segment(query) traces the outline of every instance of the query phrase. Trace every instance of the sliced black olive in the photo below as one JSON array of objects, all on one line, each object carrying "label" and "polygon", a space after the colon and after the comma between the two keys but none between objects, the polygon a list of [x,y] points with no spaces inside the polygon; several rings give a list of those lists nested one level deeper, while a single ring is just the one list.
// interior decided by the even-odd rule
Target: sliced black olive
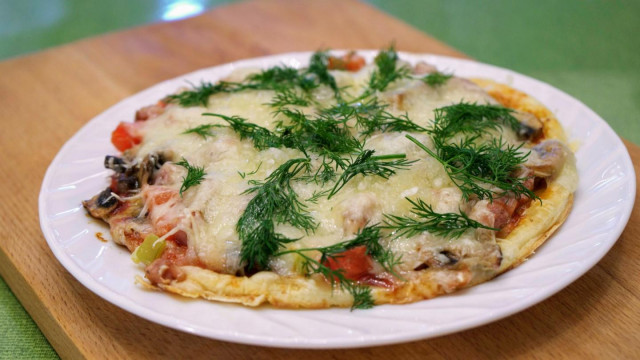
[{"label": "sliced black olive", "polygon": [[163,157],[159,155],[155,154],[150,154],[145,157],[139,165],[136,176],[142,184],[151,184],[152,182],[155,171],[159,169],[164,161]]},{"label": "sliced black olive", "polygon": [[108,155],[107,155],[104,160],[104,164],[105,168],[110,169],[116,172],[117,173],[124,173],[127,169],[128,167],[126,163],[123,159],[114,156]]},{"label": "sliced black olive", "polygon": [[116,192],[119,194],[125,194],[131,190],[138,189],[140,186],[140,184],[137,177],[132,175],[122,174],[114,174],[116,186]]},{"label": "sliced black olive", "polygon": [[118,201],[113,195],[112,197],[112,192],[110,188],[108,187],[99,194],[96,202],[97,206],[104,208],[108,208],[114,206],[117,202]]}]

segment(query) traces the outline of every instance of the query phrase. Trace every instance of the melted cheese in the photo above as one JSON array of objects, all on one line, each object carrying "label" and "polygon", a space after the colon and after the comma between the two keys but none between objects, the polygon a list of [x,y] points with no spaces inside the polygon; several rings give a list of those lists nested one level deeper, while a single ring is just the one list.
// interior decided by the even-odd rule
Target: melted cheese
[{"label": "melted cheese", "polygon": [[[239,218],[253,195],[243,193],[249,187],[248,180],[262,180],[287,160],[304,156],[298,150],[272,148],[262,151],[256,150],[250,140],[241,140],[230,128],[212,128],[213,136],[205,139],[195,134],[182,134],[185,130],[204,124],[227,124],[219,118],[201,115],[206,112],[242,117],[256,124],[273,130],[278,118],[273,117],[272,108],[265,104],[271,101],[273,91],[246,91],[233,94],[219,94],[211,97],[208,106],[185,108],[174,105],[168,106],[164,114],[146,123],[144,129],[144,140],[137,149],[136,156],[139,161],[151,153],[163,153],[175,161],[185,158],[191,165],[204,166],[207,175],[201,184],[186,191],[181,199],[187,224],[184,228],[188,235],[190,248],[207,267],[218,272],[234,274],[241,269],[240,256],[241,242],[235,228]],[[441,165],[405,137],[406,133],[377,133],[367,140],[366,148],[375,150],[377,155],[404,153],[408,160],[419,160],[407,170],[399,170],[387,180],[379,177],[358,175],[350,181],[331,199],[322,198],[317,203],[305,202],[311,215],[318,224],[316,231],[308,234],[287,224],[277,224],[276,231],[288,237],[302,239],[288,245],[295,248],[327,246],[349,238],[359,226],[381,222],[384,214],[408,215],[412,205],[404,198],[421,199],[439,211],[457,212],[460,205],[460,195]],[[452,77],[444,86],[432,88],[419,81],[405,80],[392,84],[387,91],[378,95],[381,100],[389,103],[389,111],[396,115],[407,114],[412,121],[426,128],[431,125],[434,109],[463,101],[481,104],[495,102],[486,92],[467,80]],[[447,240],[427,234],[409,239],[401,238],[391,241],[386,245],[403,258],[402,270],[411,270],[421,264],[427,256],[443,257],[439,252],[449,244]],[[348,92],[358,95],[365,87],[373,67],[369,66],[358,73],[334,72],[340,87],[348,86]],[[271,267],[274,271],[284,275],[295,273],[297,256],[289,255],[272,260]],[[300,199],[307,199],[320,189],[318,184],[294,181],[294,188]],[[479,246],[472,232],[459,239],[457,246],[465,247],[469,253]],[[315,93],[315,99],[325,106],[333,102],[330,89],[321,89]],[[176,170],[179,175],[171,177],[164,185],[179,190],[185,170]],[[428,147],[433,146],[429,137],[421,132],[412,135]],[[507,141],[515,142],[515,134],[505,129],[503,136]],[[300,109],[311,114],[314,109]],[[239,173],[248,174],[244,179]],[[333,187],[332,182],[324,188]]]}]

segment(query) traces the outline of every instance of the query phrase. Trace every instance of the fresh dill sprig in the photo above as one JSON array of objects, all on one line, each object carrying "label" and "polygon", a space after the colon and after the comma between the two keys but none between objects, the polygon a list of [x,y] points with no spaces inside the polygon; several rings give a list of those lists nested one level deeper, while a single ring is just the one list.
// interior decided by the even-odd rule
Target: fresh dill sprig
[{"label": "fresh dill sprig", "polygon": [[311,75],[320,83],[329,86],[334,92],[337,97],[339,90],[335,78],[329,73],[328,66],[329,60],[329,56],[327,51],[317,51],[311,56],[310,63],[305,73]]},{"label": "fresh dill sprig", "polygon": [[247,173],[238,171],[238,173],[242,179],[245,179],[246,176],[253,175],[257,173],[262,165],[262,162],[260,162],[255,170],[252,171]]},{"label": "fresh dill sprig", "polygon": [[290,120],[291,124],[289,127],[284,127],[293,143],[300,147],[303,152],[310,151],[319,154],[348,154],[356,152],[360,150],[362,145],[349,131],[342,123],[330,117],[320,115],[316,117],[311,117],[298,110],[293,110],[285,109],[281,112]]},{"label": "fresh dill sprig", "polygon": [[420,199],[416,201],[406,198],[413,206],[410,212],[417,217],[407,217],[385,214],[385,219],[383,228],[394,231],[393,236],[396,238],[404,236],[408,237],[412,237],[426,231],[437,236],[453,239],[459,238],[463,233],[469,229],[476,229],[480,228],[498,231],[499,229],[488,227],[476,221],[469,218],[464,212],[456,213],[438,213],[434,211],[431,206]]},{"label": "fresh dill sprig", "polygon": [[245,119],[237,116],[232,116],[230,117],[225,115],[212,113],[203,113],[204,116],[212,116],[220,118],[229,123],[229,126],[239,135],[241,140],[247,138],[252,140],[255,148],[262,150],[273,147],[280,147],[282,144],[279,136],[273,133],[269,130],[256,124],[250,123]]},{"label": "fresh dill sprig", "polygon": [[282,132],[281,139],[284,146],[300,150],[308,157],[308,151],[317,154],[322,161],[316,172],[302,178],[311,181],[324,184],[334,179],[337,170],[346,168],[347,162],[343,156],[359,153],[362,149],[363,144],[350,133],[343,123],[331,117],[320,114],[316,117],[311,117],[298,110],[294,110],[283,108],[281,112],[289,121],[289,125],[279,125]]},{"label": "fresh dill sprig", "polygon": [[199,86],[192,85],[192,89],[181,92],[177,94],[168,95],[165,99],[168,102],[173,102],[185,107],[202,106],[207,107],[209,97],[215,94],[225,92],[235,92],[240,86],[240,84],[221,81],[214,84],[210,82],[201,82]]},{"label": "fresh dill sprig", "polygon": [[247,90],[270,90],[281,91],[288,88],[299,87],[305,91],[310,91],[318,86],[314,80],[308,77],[297,69],[285,66],[275,66],[250,75],[242,82],[233,82],[221,81],[217,83],[206,82],[202,82],[197,86],[192,84],[192,89],[175,94],[169,95],[164,99],[168,102],[177,103],[183,107],[202,106],[206,107],[210,96],[220,93],[232,93]]},{"label": "fresh dill sprig", "polygon": [[284,244],[298,240],[288,238],[276,233],[274,229],[276,223],[287,223],[307,231],[313,231],[317,225],[291,186],[291,182],[299,173],[309,171],[309,159],[305,158],[290,159],[282,164],[263,181],[249,181],[252,186],[244,193],[256,195],[248,203],[235,228],[242,242],[241,259],[247,264],[247,268],[257,270],[268,269],[268,261]]},{"label": "fresh dill sprig", "polygon": [[174,164],[184,167],[187,171],[187,175],[183,178],[183,182],[180,189],[180,195],[189,188],[193,186],[198,185],[203,181],[206,174],[203,167],[192,166],[187,160],[183,157],[181,161]]},{"label": "fresh dill sprig", "polygon": [[327,189],[319,191],[315,190],[314,190],[311,197],[305,199],[305,201],[317,204],[319,199],[326,196],[330,193],[331,189]]},{"label": "fresh dill sprig", "polygon": [[246,268],[250,271],[259,271],[269,269],[269,260],[280,249],[287,244],[299,240],[285,237],[285,236],[276,232],[273,220],[269,218],[256,217],[249,219],[245,218],[246,210],[238,223],[236,228],[242,241],[241,256],[241,260],[246,263]]},{"label": "fresh dill sprig", "polygon": [[306,210],[306,206],[299,200],[297,195],[291,185],[291,180],[301,172],[309,172],[309,159],[305,158],[295,158],[287,161],[280,166],[263,181],[248,181],[253,186],[244,193],[256,193],[256,197],[262,197],[265,201],[265,207],[260,210],[272,214],[274,219],[278,223],[288,223],[295,227],[310,231],[315,229],[316,225],[311,217]]},{"label": "fresh dill sprig", "polygon": [[304,93],[300,94],[295,89],[291,88],[285,88],[277,91],[271,102],[268,103],[269,106],[276,108],[275,113],[279,113],[283,107],[288,106],[310,106],[312,102],[308,96]]},{"label": "fresh dill sprig", "polygon": [[410,70],[407,66],[398,66],[397,62],[398,60],[398,56],[392,44],[388,49],[380,51],[374,60],[376,67],[371,76],[369,83],[369,90],[373,92],[378,91],[383,91],[393,82],[408,77]]},{"label": "fresh dill sprig", "polygon": [[199,135],[205,139],[209,136],[215,136],[209,131],[213,128],[218,127],[224,127],[223,125],[217,124],[205,124],[192,128],[188,129],[181,134],[191,134],[193,133]]},{"label": "fresh dill sprig", "polygon": [[520,123],[512,114],[513,110],[497,105],[481,105],[461,102],[456,104],[439,108],[434,111],[434,125],[429,131],[434,139],[444,143],[458,133],[466,133],[474,136],[489,130],[494,130],[498,129],[500,125],[505,125],[517,131],[520,127]]},{"label": "fresh dill sprig", "polygon": [[[379,263],[387,271],[397,277],[398,277],[393,268],[401,263],[401,258],[382,246],[379,241],[381,237],[379,226],[367,226],[357,233],[354,239],[340,242],[329,246],[323,247],[308,248],[285,250],[274,255],[277,256],[294,253],[300,256],[303,260],[301,267],[305,275],[317,273],[322,274],[334,286],[337,284],[342,288],[352,294],[354,301],[352,309],[359,308],[359,309],[373,307],[373,301],[369,287],[358,284],[353,280],[346,277],[343,269],[333,269],[327,265],[330,260],[336,260],[342,257],[345,252],[351,249],[362,246],[366,247],[366,254]],[[319,261],[307,254],[311,252],[320,252]]]},{"label": "fresh dill sprig", "polygon": [[453,75],[451,74],[446,74],[439,72],[436,71],[428,74],[420,79],[422,81],[429,86],[433,88],[435,88],[445,84]]},{"label": "fresh dill sprig", "polygon": [[[522,145],[516,146],[507,144],[501,139],[494,139],[490,142],[478,145],[473,142],[477,137],[463,139],[458,143],[448,144],[434,139],[435,152],[409,135],[405,136],[443,165],[448,176],[461,191],[464,199],[469,201],[472,196],[482,199],[488,199],[493,200],[494,196],[500,197],[512,194],[517,198],[522,195],[534,199],[539,199],[532,190],[528,189],[524,184],[528,177],[517,177],[513,175],[526,160],[529,154],[520,152]],[[496,187],[498,191],[491,189],[491,186]]]},{"label": "fresh dill sprig", "polygon": [[351,307],[351,311],[358,309],[369,309],[376,305],[375,304],[371,292],[371,288],[367,286],[359,284],[349,285],[347,289],[350,292],[354,299]]},{"label": "fresh dill sprig", "polygon": [[346,167],[329,194],[328,199],[335,195],[341,189],[354,177],[358,175],[375,175],[387,179],[396,173],[396,170],[401,170],[405,169],[418,160],[410,161],[406,160],[406,154],[394,154],[377,156],[373,156],[375,150],[364,150]]},{"label": "fresh dill sprig", "polygon": [[299,86],[305,91],[309,91],[318,86],[314,82],[307,78],[296,68],[285,66],[275,66],[259,72],[249,75],[246,80],[245,88],[257,90],[281,90],[292,87]]},{"label": "fresh dill sprig", "polygon": [[365,102],[349,103],[341,102],[334,106],[321,110],[322,116],[329,116],[345,124],[346,125],[351,119],[355,120],[355,126],[361,130],[360,134],[366,137],[372,135],[375,131],[386,132],[399,132],[403,131],[412,132],[423,132],[428,130],[412,122],[407,114],[396,116],[385,110],[389,106],[378,102],[376,98]]},{"label": "fresh dill sprig", "polygon": [[367,122],[359,123],[363,130],[360,134],[367,136],[371,135],[374,131],[387,132],[400,132],[404,131],[409,132],[424,132],[428,130],[411,121],[407,113],[399,116],[392,115],[390,112],[383,111],[376,116],[369,118]]}]

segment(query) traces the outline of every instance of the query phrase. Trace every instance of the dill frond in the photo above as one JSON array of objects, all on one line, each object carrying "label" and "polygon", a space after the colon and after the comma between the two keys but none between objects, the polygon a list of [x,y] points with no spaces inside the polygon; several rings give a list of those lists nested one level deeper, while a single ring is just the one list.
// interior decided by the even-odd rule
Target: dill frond
[{"label": "dill frond", "polygon": [[372,74],[369,83],[369,90],[372,92],[379,91],[383,91],[393,82],[408,77],[410,73],[410,69],[405,66],[398,66],[397,64],[398,56],[393,45],[392,45],[387,49],[379,52],[375,59],[376,69]]},{"label": "dill frond", "polygon": [[[409,135],[405,136],[443,165],[448,176],[461,191],[464,199],[468,201],[474,196],[479,199],[486,199],[493,200],[494,196],[500,197],[510,195],[517,197],[524,196],[534,199],[539,199],[535,193],[524,185],[526,177],[514,177],[513,175],[526,160],[529,154],[520,152],[522,144],[518,146],[508,145],[501,139],[493,139],[491,142],[477,145],[472,142],[477,138],[463,138],[459,143],[447,144],[434,139],[435,147],[435,152],[424,145]],[[498,191],[492,190],[491,185],[500,190]]]},{"label": "dill frond", "polygon": [[280,138],[269,130],[256,124],[250,123],[245,119],[237,116],[231,116],[231,117],[220,114],[210,113],[203,113],[204,116],[212,116],[220,118],[228,123],[232,130],[233,130],[239,135],[241,140],[247,138],[252,140],[255,148],[259,150],[264,150],[271,147],[280,147],[282,144]]},{"label": "dill frond", "polygon": [[467,230],[480,228],[498,231],[499,229],[488,227],[476,221],[469,218],[464,212],[456,213],[440,213],[434,212],[431,206],[420,199],[416,201],[406,198],[413,206],[410,212],[416,217],[407,217],[385,214],[385,220],[382,228],[392,230],[394,238],[405,236],[410,237],[426,232],[439,236],[452,239],[458,238]]},{"label": "dill frond", "polygon": [[217,124],[205,124],[192,128],[188,129],[181,134],[195,134],[199,135],[205,139],[209,136],[215,136],[209,131],[213,128],[218,127],[224,127],[223,125]]},{"label": "dill frond", "polygon": [[373,156],[375,150],[364,150],[346,167],[329,194],[328,198],[332,197],[354,177],[358,175],[375,175],[387,179],[396,173],[396,170],[401,170],[405,169],[418,160],[410,161],[406,160],[406,154],[396,154],[377,156]]},{"label": "dill frond", "polygon": [[422,81],[429,86],[433,88],[435,88],[443,85],[454,75],[450,74],[446,74],[438,72],[434,72],[428,74],[420,79]]},{"label": "dill frond", "polygon": [[434,123],[433,128],[429,130],[434,139],[444,143],[450,139],[455,135],[461,133],[470,134],[473,136],[481,134],[491,130],[495,130],[499,129],[500,125],[505,125],[517,131],[520,127],[518,120],[512,115],[513,110],[497,105],[481,105],[461,102],[461,103],[439,108],[434,111]]},{"label": "dill frond", "polygon": [[246,207],[236,226],[236,230],[242,242],[241,255],[242,261],[246,262],[248,269],[268,269],[268,261],[284,244],[298,240],[288,238],[276,233],[274,229],[276,223],[287,223],[307,231],[313,231],[317,225],[291,186],[291,180],[300,173],[309,169],[309,159],[305,158],[290,159],[281,165],[263,181],[250,181],[251,187],[244,193],[255,194]]},{"label": "dill frond", "polygon": [[198,185],[203,181],[206,174],[203,167],[192,166],[187,160],[183,157],[181,161],[175,164],[184,167],[187,171],[187,175],[183,178],[183,182],[179,192],[182,197],[183,192],[193,186]]}]

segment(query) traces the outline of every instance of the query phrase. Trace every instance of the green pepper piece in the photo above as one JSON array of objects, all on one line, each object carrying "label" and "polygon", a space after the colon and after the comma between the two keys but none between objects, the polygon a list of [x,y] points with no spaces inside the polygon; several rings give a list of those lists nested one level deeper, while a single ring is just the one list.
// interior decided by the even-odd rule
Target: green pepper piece
[{"label": "green pepper piece", "polygon": [[144,240],[141,245],[137,247],[131,256],[132,259],[136,264],[141,262],[148,265],[156,259],[161,256],[166,246],[166,240],[156,241],[160,238],[153,234],[149,234],[151,235],[146,236]]}]

